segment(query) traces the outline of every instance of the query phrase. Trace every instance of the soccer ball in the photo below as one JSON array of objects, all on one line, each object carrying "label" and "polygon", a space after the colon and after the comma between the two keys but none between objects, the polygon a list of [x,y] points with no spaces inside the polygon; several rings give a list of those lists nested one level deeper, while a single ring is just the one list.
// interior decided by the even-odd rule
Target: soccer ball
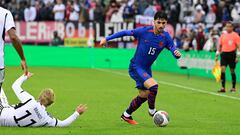
[{"label": "soccer ball", "polygon": [[170,120],[167,112],[165,111],[159,110],[161,111],[158,111],[154,114],[153,119],[154,122],[156,126],[161,127],[167,126]]}]

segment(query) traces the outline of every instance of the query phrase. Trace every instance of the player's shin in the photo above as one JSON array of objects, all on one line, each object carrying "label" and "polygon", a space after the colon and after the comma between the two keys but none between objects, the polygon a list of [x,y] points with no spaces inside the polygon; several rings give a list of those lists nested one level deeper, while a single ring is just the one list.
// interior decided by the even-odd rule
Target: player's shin
[{"label": "player's shin", "polygon": [[156,112],[155,105],[155,100],[157,95],[158,89],[158,85],[155,85],[149,88],[150,92],[148,96],[149,113],[151,114],[154,114]]},{"label": "player's shin", "polygon": [[235,73],[231,73],[232,79],[232,88],[236,89],[235,88],[236,84],[236,74]]},{"label": "player's shin", "polygon": [[221,78],[222,88],[226,89],[225,88],[225,73],[223,71],[221,74]]},{"label": "player's shin", "polygon": [[[134,98],[130,104],[128,108],[124,114],[127,118],[128,117],[141,106],[141,104],[145,102],[147,99],[148,98],[143,98],[139,96],[138,96]],[[126,116],[127,115],[129,116]]]}]

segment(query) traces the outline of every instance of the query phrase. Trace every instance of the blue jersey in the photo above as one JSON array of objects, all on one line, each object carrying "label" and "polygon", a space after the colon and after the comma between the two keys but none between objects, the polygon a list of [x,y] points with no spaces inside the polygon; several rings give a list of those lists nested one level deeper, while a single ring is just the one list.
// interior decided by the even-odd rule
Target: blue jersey
[{"label": "blue jersey", "polygon": [[134,36],[138,41],[138,45],[134,56],[131,60],[131,62],[130,66],[132,66],[142,68],[147,70],[151,68],[151,66],[158,56],[163,49],[166,48],[171,51],[174,56],[176,57],[174,54],[174,50],[175,52],[176,48],[171,37],[170,37],[169,33],[164,31],[164,32],[158,35],[155,35],[154,33],[153,26],[149,26],[147,27],[143,27],[131,30],[127,30],[119,32],[107,37],[107,41],[111,40],[112,39],[124,36]]}]

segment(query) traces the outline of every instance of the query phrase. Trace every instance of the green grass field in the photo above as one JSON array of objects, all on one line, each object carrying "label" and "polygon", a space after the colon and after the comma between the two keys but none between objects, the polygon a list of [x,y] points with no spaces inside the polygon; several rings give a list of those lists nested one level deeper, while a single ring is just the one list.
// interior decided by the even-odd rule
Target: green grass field
[{"label": "green grass field", "polygon": [[[128,106],[132,98],[136,96],[137,92],[135,89],[135,82],[128,77],[127,70],[109,70],[70,68],[58,68],[36,67],[30,67],[30,71],[35,74],[31,79],[24,83],[23,88],[37,97],[42,88],[48,87],[53,88],[56,94],[56,103],[51,107],[48,110],[52,115],[60,119],[66,118],[74,111],[76,106],[80,103],[86,103],[88,106],[88,111],[69,127],[63,128],[18,128],[0,127],[0,135],[30,135],[34,134],[53,135],[59,134],[64,135],[72,134],[77,135],[121,135],[125,134],[136,135],[209,135],[238,135],[240,132],[240,92],[221,94],[216,93],[220,85],[213,80],[205,78],[195,77],[188,78],[184,75],[160,72],[153,72],[154,77],[159,83],[159,92],[156,104],[158,109],[164,110],[168,112],[171,120],[168,126],[163,128],[156,127],[153,123],[152,119],[148,115],[148,107],[146,103],[136,112],[132,116],[141,124],[132,126],[125,123],[120,120],[120,115]],[[13,104],[17,103],[18,101],[11,88],[13,82],[23,72],[17,67],[6,67],[6,78],[3,87],[10,103]],[[228,81],[227,86],[229,90],[231,84]],[[239,82],[236,87],[240,88]]]}]

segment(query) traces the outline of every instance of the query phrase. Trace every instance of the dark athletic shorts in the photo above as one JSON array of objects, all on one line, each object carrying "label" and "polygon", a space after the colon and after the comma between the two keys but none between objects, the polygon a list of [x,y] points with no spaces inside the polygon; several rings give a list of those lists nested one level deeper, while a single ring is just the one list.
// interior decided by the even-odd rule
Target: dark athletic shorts
[{"label": "dark athletic shorts", "polygon": [[236,61],[235,63],[236,57],[236,52],[234,51],[232,52],[222,52],[221,55],[221,59],[220,63],[221,61],[221,66],[226,66],[227,68],[228,64],[230,68],[234,69],[236,66]]}]

